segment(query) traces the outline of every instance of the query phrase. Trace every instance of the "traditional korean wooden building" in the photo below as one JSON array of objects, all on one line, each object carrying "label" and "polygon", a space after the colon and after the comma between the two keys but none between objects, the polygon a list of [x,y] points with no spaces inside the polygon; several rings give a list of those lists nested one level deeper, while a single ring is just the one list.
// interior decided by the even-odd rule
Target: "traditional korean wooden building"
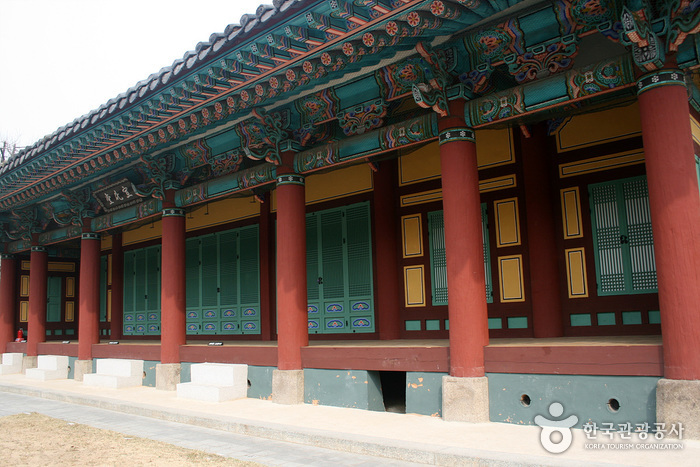
[{"label": "traditional korean wooden building", "polygon": [[[70,355],[75,379],[91,371],[95,359],[117,357],[146,359],[146,383],[165,390],[188,378],[188,365],[200,361],[249,364],[250,396],[283,403],[318,403],[380,410],[396,402],[408,411],[452,419],[530,424],[556,400],[583,422],[684,423],[687,437],[700,437],[700,231],[698,78],[700,7],[691,1],[599,0],[348,0],[314,1],[277,0],[212,36],[178,61],[18,154],[0,168],[0,212],[4,234],[0,286],[0,347],[17,353]],[[13,342],[19,328],[27,331],[27,343]]]}]

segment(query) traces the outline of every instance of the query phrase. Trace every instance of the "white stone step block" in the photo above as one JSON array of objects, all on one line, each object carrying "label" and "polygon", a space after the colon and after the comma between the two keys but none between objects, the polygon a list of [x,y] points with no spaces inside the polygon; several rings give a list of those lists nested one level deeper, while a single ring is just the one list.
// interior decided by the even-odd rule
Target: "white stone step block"
[{"label": "white stone step block", "polygon": [[2,363],[0,366],[0,375],[14,374],[21,373],[22,369],[23,357],[23,353],[2,353]]},{"label": "white stone step block", "polygon": [[177,395],[182,398],[213,402],[218,402],[247,397],[247,380],[248,366],[244,364],[231,364],[204,363],[191,365],[191,382],[177,384]]},{"label": "white stone step block", "polygon": [[100,387],[116,389],[128,387],[142,386],[142,374],[134,376],[121,376],[101,374],[83,374],[83,384],[87,386]]},{"label": "white stone step block", "polygon": [[177,383],[177,397],[182,398],[208,402],[221,402],[229,400],[237,399],[246,397],[247,390],[242,392],[240,387],[232,386],[222,386],[204,385],[192,382],[187,383]]},{"label": "white stone step block", "polygon": [[245,364],[231,364],[209,363],[202,363],[191,365],[191,381],[195,383],[203,385],[222,386],[233,386],[242,385],[247,388],[247,380],[248,366]]},{"label": "white stone step block", "polygon": [[31,368],[26,370],[25,376],[28,378],[43,381],[63,379],[67,379],[68,375],[68,369],[62,370],[53,370],[37,368]]},{"label": "white stone step block", "polygon": [[66,370],[67,372],[69,361],[68,356],[50,355],[39,355],[37,361],[37,368],[47,370]]},{"label": "white stone step block", "polygon": [[68,364],[69,360],[67,356],[47,355],[40,355],[37,359],[37,368],[26,369],[25,375],[27,378],[41,380],[41,381],[61,379],[67,379],[68,375]]},{"label": "white stone step block", "polygon": [[144,360],[122,359],[98,359],[96,366],[96,373],[102,375],[107,375],[125,377],[133,377],[137,376],[142,379]]}]

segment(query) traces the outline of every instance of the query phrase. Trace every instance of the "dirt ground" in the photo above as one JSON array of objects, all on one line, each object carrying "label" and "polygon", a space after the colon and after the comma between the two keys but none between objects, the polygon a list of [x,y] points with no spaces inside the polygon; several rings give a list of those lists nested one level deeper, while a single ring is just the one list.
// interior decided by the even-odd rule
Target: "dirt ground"
[{"label": "dirt ground", "polygon": [[181,466],[190,465],[213,466],[241,466],[252,467],[261,465],[251,462],[240,461],[210,454],[201,451],[191,450],[152,440],[128,436],[119,433],[56,419],[36,413],[0,417],[0,450],[2,457],[0,464],[20,466],[70,466],[74,465],[87,466]]}]

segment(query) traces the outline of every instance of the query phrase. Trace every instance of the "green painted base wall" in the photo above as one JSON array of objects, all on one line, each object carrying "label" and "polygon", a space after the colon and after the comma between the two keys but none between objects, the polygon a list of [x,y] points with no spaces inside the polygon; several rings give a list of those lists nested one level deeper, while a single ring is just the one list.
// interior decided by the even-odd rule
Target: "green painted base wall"
[{"label": "green painted base wall", "polygon": [[182,383],[191,382],[191,367],[192,363],[188,362],[183,362],[181,363],[181,367],[180,382]]},{"label": "green painted base wall", "polygon": [[144,370],[145,376],[142,383],[143,386],[152,387],[156,387],[156,365],[160,363],[159,361],[149,361],[145,360],[144,363]]},{"label": "green painted base wall", "polygon": [[442,379],[447,373],[407,372],[406,377],[407,386],[406,389],[406,413],[411,413],[434,416],[442,416]]},{"label": "green painted base wall", "polygon": [[[77,359],[77,357],[73,357],[69,356],[68,359],[69,370],[68,373],[68,379],[74,379],[75,375],[75,362]],[[94,367],[94,363],[93,361],[93,365]]]},{"label": "green painted base wall", "polygon": [[246,397],[251,398],[271,400],[272,395],[272,374],[275,367],[248,366],[248,379],[249,385]]},{"label": "green painted base wall", "polygon": [[356,408],[379,411],[385,411],[381,390],[380,378],[378,372],[361,370],[342,370],[304,369],[304,382],[305,402],[309,404],[327,405],[341,407]]},{"label": "green painted base wall", "polygon": [[[488,377],[489,389],[490,421],[495,422],[502,422],[526,425],[533,425],[536,414],[552,419],[548,411],[550,404],[558,402],[564,406],[563,418],[575,414],[578,418],[578,423],[574,426],[579,428],[590,420],[596,424],[609,423],[619,424],[629,422],[634,424],[647,422],[652,425],[656,420],[656,387],[659,377],[601,376],[568,375],[503,374],[489,373]],[[615,413],[607,406],[612,398],[619,402],[619,409]],[[521,402],[524,395],[528,395],[530,402],[528,406]]]}]

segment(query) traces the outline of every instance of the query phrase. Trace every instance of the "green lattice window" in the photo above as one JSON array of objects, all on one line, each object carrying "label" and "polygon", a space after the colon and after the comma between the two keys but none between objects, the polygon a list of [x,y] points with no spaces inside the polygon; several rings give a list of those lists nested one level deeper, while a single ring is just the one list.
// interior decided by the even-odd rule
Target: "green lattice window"
[{"label": "green lattice window", "polygon": [[124,252],[124,302],[123,307],[124,335],[160,335],[160,320],[161,316],[160,305],[161,285],[160,280],[161,246],[155,246]]},{"label": "green lattice window", "polygon": [[255,225],[238,229],[191,238],[186,241],[186,309],[188,334],[260,334],[259,247],[259,227]]},{"label": "green lattice window", "polygon": [[653,238],[646,177],[642,176],[610,182],[589,185],[589,189],[598,295],[616,295],[658,292]]},{"label": "green lattice window", "polygon": [[374,332],[373,283],[371,241],[371,228],[369,204],[365,202],[344,207],[307,214],[306,222],[308,318],[308,329],[310,333],[329,333]]},{"label": "green lattice window", "polygon": [[[445,240],[443,210],[428,213],[428,225],[430,252],[432,305],[448,305],[447,267],[446,263]],[[483,256],[485,272],[486,291],[485,289],[487,303],[493,303],[493,292],[491,274],[489,240],[487,213],[486,203],[481,203],[481,209]]]}]

